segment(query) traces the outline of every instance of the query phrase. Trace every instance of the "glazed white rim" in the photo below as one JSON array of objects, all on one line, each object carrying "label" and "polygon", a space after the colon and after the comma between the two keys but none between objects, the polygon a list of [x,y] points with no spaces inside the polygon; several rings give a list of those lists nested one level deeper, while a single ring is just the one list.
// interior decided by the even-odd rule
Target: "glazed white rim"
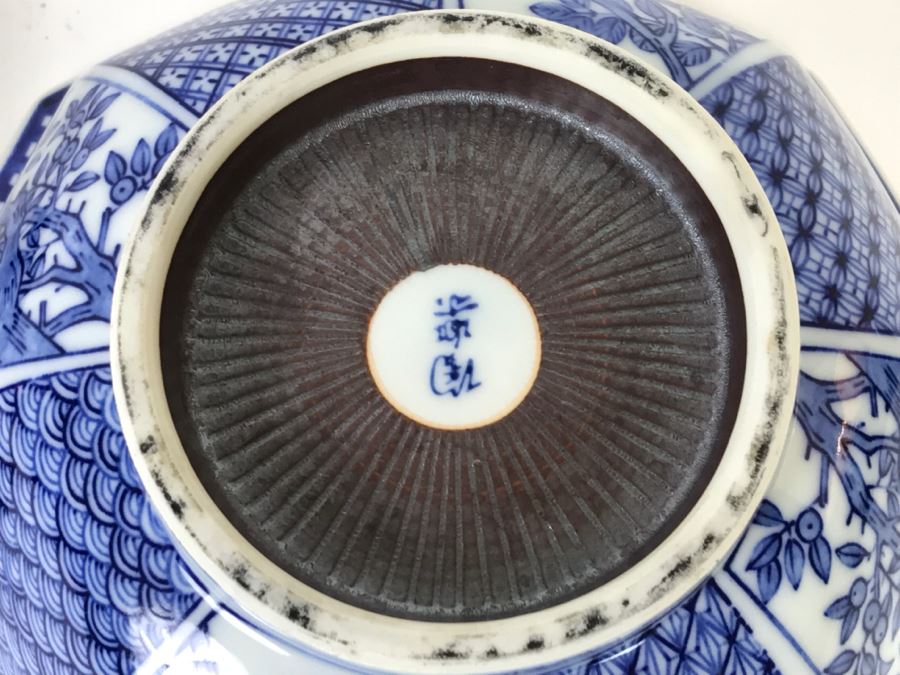
[{"label": "glazed white rim", "polygon": [[[259,69],[222,98],[187,134],[155,181],[141,221],[123,255],[113,301],[111,358],[116,399],[129,450],[150,497],[183,553],[248,615],[298,645],[358,666],[403,672],[495,672],[558,663],[625,637],[680,601],[720,564],[749,523],[778,465],[791,417],[799,365],[799,316],[793,275],[784,239],[758,180],[734,143],[690,95],[664,76],[616,47],[582,32],[541,20],[496,12],[436,11],[403,15],[357,24],[300,46]],[[546,609],[506,619],[461,623],[422,622],[384,616],[343,603],[302,583],[264,557],[232,526],[202,487],[182,447],[167,404],[160,363],[159,330],[162,295],[171,257],[186,221],[211,176],[246,137],[274,114],[305,94],[346,75],[384,63],[443,56],[471,57],[512,63],[557,75],[605,97],[634,117],[673,151],[702,188],[721,220],[735,256],[746,309],[747,351],[744,387],[732,433],[716,473],[690,513],[656,549],[618,578],[580,597]]]}]

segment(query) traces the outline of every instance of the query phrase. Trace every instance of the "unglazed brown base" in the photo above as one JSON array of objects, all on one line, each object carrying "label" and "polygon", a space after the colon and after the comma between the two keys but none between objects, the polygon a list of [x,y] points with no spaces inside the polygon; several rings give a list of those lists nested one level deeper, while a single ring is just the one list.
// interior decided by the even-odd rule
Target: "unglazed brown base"
[{"label": "unglazed brown base", "polygon": [[[720,223],[704,194],[672,153],[632,118],[603,99],[560,78],[517,66],[471,59],[429,59],[382,66],[339,80],[299,100],[265,124],[234,153],[207,187],[182,235],[167,279],[160,337],[167,396],[179,435],[199,477],[223,513],[252,544],[291,575],[335,598],[382,614],[436,621],[495,619],[551,606],[595,588],[631,567],[665,538],[695,503],[718,465],[739,404],[745,358],[744,309],[734,261]],[[494,424],[473,430],[444,431],[420,425],[397,412],[378,392],[367,369],[365,344],[369,317],[387,290],[412,272],[447,263],[478,265],[507,277],[528,298],[540,324],[543,358],[532,390],[518,408]]]}]

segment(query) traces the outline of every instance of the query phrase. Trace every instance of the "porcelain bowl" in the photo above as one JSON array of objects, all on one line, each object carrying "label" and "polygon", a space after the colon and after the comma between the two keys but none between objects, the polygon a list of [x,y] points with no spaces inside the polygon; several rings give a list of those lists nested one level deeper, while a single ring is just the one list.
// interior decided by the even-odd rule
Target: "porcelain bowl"
[{"label": "porcelain bowl", "polygon": [[40,102],[0,172],[2,232],[0,360],[0,672],[257,672],[900,673],[900,338],[900,214],[897,203],[834,106],[810,75],[780,48],[689,8],[664,0],[423,2],[254,0],[227,6],[115,57]]}]

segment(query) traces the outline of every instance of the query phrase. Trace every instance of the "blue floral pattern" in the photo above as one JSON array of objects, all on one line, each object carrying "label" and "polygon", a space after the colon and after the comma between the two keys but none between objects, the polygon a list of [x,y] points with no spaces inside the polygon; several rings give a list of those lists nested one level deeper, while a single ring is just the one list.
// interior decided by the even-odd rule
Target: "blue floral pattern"
[{"label": "blue floral pattern", "polygon": [[[82,97],[66,99],[64,114],[56,117],[29,163],[28,178],[0,215],[2,254],[3,285],[0,300],[0,365],[61,355],[67,351],[59,339],[66,331],[86,322],[108,322],[119,247],[108,242],[111,222],[121,207],[146,190],[179,139],[180,131],[172,124],[153,140],[140,139],[127,158],[114,151],[107,151],[103,175],[85,168],[91,156],[104,152],[104,147],[117,131],[106,123],[103,115],[119,97],[120,93],[98,82]],[[97,223],[86,223],[81,213],[85,203],[82,193],[101,181],[106,183],[108,202]],[[47,310],[52,300],[68,295],[72,300],[61,304],[56,312]]]},{"label": "blue floral pattern", "polygon": [[538,16],[586,31],[617,45],[627,42],[643,52],[642,56],[659,58],[672,79],[685,88],[690,88],[724,60],[742,48],[758,40],[751,36],[696,10],[665,0],[555,0],[531,4],[530,10]]},{"label": "blue floral pattern", "polygon": [[190,579],[146,497],[132,465],[118,423],[108,367],[64,372],[10,386],[0,391],[0,673],[129,673],[150,653],[199,601]]},{"label": "blue floral pattern", "polygon": [[[818,478],[818,488],[812,502],[790,518],[786,510],[770,500],[763,501],[750,532],[762,530],[743,565],[744,571],[754,575],[759,599],[765,605],[781,594],[799,590],[806,574],[813,574],[829,587],[823,616],[839,624],[839,650],[824,669],[830,675],[888,672],[896,655],[896,641],[900,628],[900,432],[895,423],[886,429],[872,430],[866,425],[881,417],[900,419],[900,360],[862,353],[842,354],[855,368],[855,374],[837,381],[825,380],[801,371],[795,416],[803,433],[805,462]],[[846,504],[846,527],[839,532],[840,539],[825,535],[823,513],[835,498],[833,489],[836,482],[842,490],[841,504]],[[857,572],[843,575],[844,582],[835,582],[831,579],[835,564]],[[847,403],[863,398],[869,409],[849,414]]]}]

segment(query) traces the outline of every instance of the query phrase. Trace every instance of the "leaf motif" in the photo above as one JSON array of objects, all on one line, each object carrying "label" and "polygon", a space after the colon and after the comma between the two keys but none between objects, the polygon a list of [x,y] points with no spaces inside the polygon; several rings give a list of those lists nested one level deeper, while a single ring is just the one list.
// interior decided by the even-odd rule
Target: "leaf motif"
[{"label": "leaf motif", "polygon": [[131,168],[135,175],[142,176],[150,169],[151,163],[151,153],[150,148],[144,139],[140,139],[137,144],[131,158]]},{"label": "leaf motif", "polygon": [[[625,0],[603,0],[602,4],[604,8],[613,13],[618,13],[620,16],[624,14],[629,15],[633,15],[633,10],[630,4]],[[591,0],[585,0],[586,6],[590,9]]]},{"label": "leaf motif", "polygon": [[127,163],[123,157],[114,151],[110,151],[105,167],[104,174],[104,178],[108,184],[113,185],[119,181],[125,174],[127,170]]},{"label": "leaf motif", "polygon": [[99,180],[99,176],[96,172],[84,171],[77,176],[68,187],[66,191],[75,192],[83,190],[89,187]]},{"label": "leaf motif", "polygon": [[66,119],[72,119],[75,115],[79,109],[80,102],[76,98],[75,100],[70,101],[67,107],[65,114]]},{"label": "leaf motif", "polygon": [[886,675],[890,670],[892,668],[893,662],[881,661],[879,658],[879,675]]},{"label": "leaf motif", "polygon": [[587,32],[592,32],[595,26],[594,18],[592,13],[574,13],[564,23],[579,30]]},{"label": "leaf motif", "polygon": [[842,596],[833,601],[825,611],[824,615],[829,618],[836,619],[841,619],[848,615],[853,608],[848,596]]},{"label": "leaf motif", "polygon": [[39,204],[43,197],[47,189],[39,188],[33,191],[28,197],[25,203],[25,209],[28,210],[35,207]]},{"label": "leaf motif", "polygon": [[875,657],[870,653],[864,653],[862,656],[861,670],[860,668],[861,675],[875,675],[876,665]]},{"label": "leaf motif", "polygon": [[847,543],[838,548],[835,552],[839,560],[846,566],[850,568],[857,568],[869,555],[869,551],[857,543]]},{"label": "leaf motif", "polygon": [[90,148],[93,141],[99,133],[101,129],[102,124],[102,120],[96,120],[90,127],[87,134],[85,136],[83,142],[83,147]]},{"label": "leaf motif", "polygon": [[63,166],[51,165],[44,180],[45,184],[51,188],[55,189],[60,185],[65,171]]},{"label": "leaf motif", "polygon": [[831,549],[827,541],[823,536],[819,536],[810,543],[809,555],[811,564],[817,575],[827,584],[830,575],[831,563]]},{"label": "leaf motif", "polygon": [[70,163],[69,168],[69,172],[73,172],[76,171],[82,167],[89,157],[89,152],[85,149],[81,149],[76,152],[73,157]]},{"label": "leaf motif", "polygon": [[893,627],[892,635],[895,639],[900,629],[900,602],[897,602],[894,608],[892,619],[892,623]]},{"label": "leaf motif", "polygon": [[763,500],[753,520],[754,524],[760,525],[766,527],[776,526],[786,524],[782,514],[776,505],[772,502],[768,500]]},{"label": "leaf motif", "polygon": [[888,569],[888,574],[894,574],[900,570],[900,556],[894,556],[893,560]]},{"label": "leaf motif", "polygon": [[888,493],[887,498],[887,508],[889,518],[895,518],[900,515],[900,499],[898,499],[896,495],[892,493]]},{"label": "leaf motif", "polygon": [[747,570],[756,570],[764,567],[770,564],[778,556],[781,546],[781,532],[766,536],[755,545],[747,565]]},{"label": "leaf motif", "polygon": [[879,477],[882,478],[888,474],[893,466],[894,460],[893,455],[887,452],[880,452],[878,455]]},{"label": "leaf motif", "polygon": [[638,48],[644,51],[651,52],[657,51],[655,45],[650,39],[646,38],[633,28],[630,31],[630,38]]},{"label": "leaf motif", "polygon": [[665,21],[668,14],[667,10],[658,3],[653,0],[635,0],[635,6],[647,15],[655,18],[661,21]]},{"label": "leaf motif", "polygon": [[570,8],[576,12],[581,12],[590,11],[590,0],[560,0],[561,4]]},{"label": "leaf motif", "polygon": [[114,93],[95,103],[91,108],[88,115],[88,119],[95,119],[105,112],[114,101],[119,97],[120,93]]},{"label": "leaf motif", "polygon": [[782,573],[780,563],[775,560],[757,571],[757,579],[760,591],[760,595],[763,603],[767,603],[777,592],[781,583]]},{"label": "leaf motif", "polygon": [[711,51],[709,47],[698,43],[690,42],[678,42],[672,47],[681,62],[688,67],[694,66],[707,62],[711,56]]},{"label": "leaf motif", "polygon": [[850,650],[846,650],[840,653],[823,671],[828,675],[843,675],[851,669],[857,658],[857,652]]},{"label": "leaf motif", "polygon": [[787,578],[795,590],[797,590],[801,582],[805,564],[805,557],[803,549],[799,542],[792,538],[787,543],[785,547],[784,556],[785,570]]},{"label": "leaf motif", "polygon": [[[95,138],[89,143],[85,140],[85,146],[89,148],[92,152],[101,146],[115,133],[116,129],[112,129],[109,129],[99,132]],[[98,123],[103,121],[98,119]]]},{"label": "leaf motif", "polygon": [[604,17],[595,21],[594,20],[591,30],[593,34],[614,44],[620,43],[624,38],[627,32],[627,27],[624,21],[616,17]]},{"label": "leaf motif", "polygon": [[35,175],[36,180],[40,181],[44,178],[47,171],[49,159],[49,155],[45,155]]},{"label": "leaf motif", "polygon": [[177,131],[175,125],[171,124],[159,135],[154,146],[154,151],[157,158],[165,157],[172,152],[176,146],[178,141]]},{"label": "leaf motif", "polygon": [[162,167],[167,159],[167,157],[163,156],[156,160],[154,164],[153,169],[151,175],[155,176],[161,171]]},{"label": "leaf motif", "polygon": [[697,10],[687,7],[682,7],[681,14],[682,22],[691,27],[700,33],[709,37],[721,39],[725,37],[721,29],[711,17]]},{"label": "leaf motif", "polygon": [[859,618],[860,612],[858,608],[852,608],[844,618],[841,625],[840,644],[844,644],[848,640],[857,624]]},{"label": "leaf motif", "polygon": [[538,16],[542,18],[567,24],[575,17],[580,16],[578,12],[562,4],[550,3],[537,3],[530,6],[531,11]]},{"label": "leaf motif", "polygon": [[98,94],[100,93],[102,86],[101,84],[95,84],[85,95],[82,99],[81,104],[85,106],[90,106],[93,102]]}]

